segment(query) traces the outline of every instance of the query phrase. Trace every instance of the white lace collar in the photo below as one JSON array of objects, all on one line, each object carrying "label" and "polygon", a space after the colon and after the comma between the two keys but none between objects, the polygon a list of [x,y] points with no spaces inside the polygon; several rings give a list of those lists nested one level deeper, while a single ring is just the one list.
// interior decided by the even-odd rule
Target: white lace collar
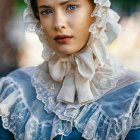
[{"label": "white lace collar", "polygon": [[[79,102],[78,98],[75,98],[75,101],[73,96],[69,96],[68,92],[71,91],[71,87],[73,83],[72,83],[67,87],[63,87],[66,86],[62,83],[65,81],[61,82],[57,82],[52,79],[49,73],[48,64],[49,63],[44,62],[44,63],[37,67],[35,69],[33,72],[32,79],[32,83],[36,90],[37,94],[37,98],[43,102],[47,108],[47,110],[51,110],[50,111],[53,109],[49,109],[49,105],[46,104],[50,104],[45,101],[45,99],[49,97],[50,99],[54,98],[53,103],[51,101],[51,107],[53,106],[52,104],[56,105],[57,103],[62,102],[72,105],[72,104],[77,108],[76,106],[81,106],[84,104],[95,101],[103,96],[107,92],[115,87],[119,79],[126,73],[126,69],[124,67],[117,65],[112,68],[116,68],[116,70],[112,71],[112,69],[106,65],[107,66],[98,66],[96,70],[93,78],[89,81],[90,91],[92,95],[92,101],[89,97],[83,104],[83,102]],[[87,91],[84,93],[86,94],[80,95],[79,94],[80,98],[85,99],[84,96],[87,95]],[[58,98],[61,94],[61,97],[62,101],[59,99],[58,101]],[[83,86],[79,85],[82,91]],[[65,88],[65,90],[62,90],[62,88]],[[75,91],[73,94],[75,95]],[[72,101],[74,102],[69,102]]]}]

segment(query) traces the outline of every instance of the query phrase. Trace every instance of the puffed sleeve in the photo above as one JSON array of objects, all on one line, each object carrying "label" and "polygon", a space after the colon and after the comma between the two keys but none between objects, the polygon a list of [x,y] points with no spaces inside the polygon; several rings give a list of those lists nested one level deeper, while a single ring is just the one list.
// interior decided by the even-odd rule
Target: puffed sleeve
[{"label": "puffed sleeve", "polygon": [[[18,140],[46,140],[44,139],[49,140],[50,138],[52,127],[52,121],[54,117],[54,114],[49,114],[44,110],[44,106],[42,102],[41,101],[36,99],[36,92],[31,82],[31,77],[22,69],[23,70],[18,70],[13,72],[6,77],[0,79],[0,114],[2,123],[1,124],[2,134],[4,130],[9,130],[12,134],[13,134],[15,139]],[[1,139],[0,137],[0,140],[7,140],[7,139]],[[7,131],[9,135],[10,137],[10,133]],[[9,139],[8,140],[12,140],[13,139]]]},{"label": "puffed sleeve", "polygon": [[2,118],[0,116],[0,140],[15,140],[14,137],[14,135],[8,130],[3,128],[2,123],[2,119],[1,121]]},{"label": "puffed sleeve", "polygon": [[[24,129],[27,121],[29,117],[29,112],[25,105],[23,101],[23,97],[22,90],[18,85],[18,83],[15,83],[13,79],[9,77],[5,77],[1,79],[0,80],[0,115],[2,119],[0,121],[0,140],[13,140],[15,139],[13,138],[20,140],[23,139],[24,135]],[[14,134],[14,138],[13,137]]]}]

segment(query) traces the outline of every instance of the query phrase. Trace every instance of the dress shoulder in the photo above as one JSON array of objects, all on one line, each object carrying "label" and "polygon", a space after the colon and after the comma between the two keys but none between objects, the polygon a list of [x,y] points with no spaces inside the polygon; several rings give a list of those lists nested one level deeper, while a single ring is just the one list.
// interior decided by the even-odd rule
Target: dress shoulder
[{"label": "dress shoulder", "polygon": [[[37,135],[37,133],[41,133],[41,128],[43,132],[43,127],[48,127],[47,131],[48,130],[50,129],[50,125],[49,124],[45,126],[45,120],[49,121],[46,118],[47,114],[44,110],[43,107],[44,107],[42,103],[36,99],[36,93],[34,88],[31,83],[31,79],[30,72],[34,69],[32,68],[25,68],[23,69],[19,69],[0,79],[0,115],[2,118],[2,124],[4,128],[9,130],[10,131],[14,134],[15,139],[19,140],[28,139],[32,139],[36,136],[36,140],[39,139],[40,135]],[[44,134],[46,134],[46,140],[47,140],[47,133],[49,134],[49,131]],[[43,135],[42,138],[43,140]]]},{"label": "dress shoulder", "polygon": [[[84,106],[82,110],[78,116],[75,121],[76,123],[76,127],[81,131],[79,132],[83,132],[83,136],[87,139],[91,139],[112,140],[117,140],[119,139],[124,140],[129,132],[134,129],[140,129],[140,72],[128,71],[126,75],[121,78],[118,82],[115,88],[108,92],[103,96],[101,98],[94,102],[89,105]],[[83,125],[78,125],[81,124]]]},{"label": "dress shoulder", "polygon": [[17,139],[20,137],[21,139],[23,136],[23,128],[22,128],[25,124],[25,123],[28,119],[30,115],[30,112],[25,104],[24,99],[23,101],[24,96],[23,95],[23,91],[20,85],[20,81],[22,81],[23,80],[18,77],[17,78],[18,72],[20,70],[17,70],[13,72],[9,75],[15,75],[13,76],[9,76],[1,78],[0,83],[0,115],[2,118],[2,123],[4,128],[9,130],[14,134]]}]

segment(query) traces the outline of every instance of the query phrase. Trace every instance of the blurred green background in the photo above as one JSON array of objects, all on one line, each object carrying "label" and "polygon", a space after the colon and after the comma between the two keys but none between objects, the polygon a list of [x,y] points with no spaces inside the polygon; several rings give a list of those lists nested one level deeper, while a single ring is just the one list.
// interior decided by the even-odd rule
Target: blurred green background
[{"label": "blurred green background", "polygon": [[[30,65],[36,65],[40,63],[41,59],[37,57],[38,53],[31,54],[31,48],[35,50],[41,50],[40,46],[42,46],[38,43],[39,48],[35,49],[35,44],[38,44],[33,39],[29,39],[25,38],[29,35],[26,35],[23,22],[22,17],[23,12],[26,6],[23,0],[2,0],[0,6],[0,77],[5,75],[9,73],[11,71],[19,67]],[[111,8],[118,12],[121,17],[120,23],[122,24],[122,31],[119,38],[115,41],[113,43],[110,48],[111,53],[115,56],[120,59],[120,61],[126,65],[128,67],[135,70],[140,71],[140,64],[138,61],[140,58],[140,24],[140,0],[111,0],[112,3]],[[31,46],[32,44],[33,48]],[[35,42],[34,44],[32,43]],[[35,61],[38,60],[40,61]]]},{"label": "blurred green background", "polygon": [[[140,7],[140,0],[133,0],[135,1],[131,0],[111,0],[113,9],[116,9],[118,12],[123,14],[124,15],[130,15],[134,12],[135,12],[139,11]],[[22,11],[26,6],[23,0],[16,0],[16,8],[18,12],[22,12]]]}]

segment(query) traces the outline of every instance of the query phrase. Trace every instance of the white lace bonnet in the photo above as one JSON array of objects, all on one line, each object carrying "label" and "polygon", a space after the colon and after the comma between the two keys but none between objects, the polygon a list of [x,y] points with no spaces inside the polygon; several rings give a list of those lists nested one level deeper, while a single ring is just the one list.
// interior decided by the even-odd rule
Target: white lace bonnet
[{"label": "white lace bonnet", "polygon": [[[118,14],[111,9],[110,8],[110,4],[111,6],[110,0],[92,0],[96,5],[96,6],[91,16],[97,17],[94,23],[91,26],[89,30],[93,35],[94,39],[100,39],[105,43],[110,44],[118,35],[120,31],[120,26],[118,23],[119,18]],[[27,26],[27,31],[33,32],[37,34],[42,42],[42,43],[46,42],[42,40],[41,33],[42,35],[42,30],[40,26],[39,20],[36,19],[31,8],[30,0],[24,0],[27,5],[27,8],[25,9],[23,18],[26,28]],[[44,48],[47,49],[45,53],[47,53],[47,56],[50,56],[50,50],[47,46],[46,48],[46,44],[43,45],[45,45]],[[45,58],[48,59],[50,58]]]},{"label": "white lace bonnet", "polygon": [[[107,51],[106,44],[110,44],[118,35],[120,31],[120,26],[118,23],[119,17],[117,13],[110,9],[110,4],[111,6],[110,0],[92,0],[96,5],[94,10],[91,16],[95,16],[95,22],[90,26],[89,31],[91,33],[90,38],[87,44],[89,46],[87,50],[83,53],[74,55],[74,60],[77,65],[77,70],[76,68],[75,74],[70,73],[71,61],[73,61],[72,55],[68,58],[60,58],[56,55],[54,51],[49,48],[43,32],[40,26],[39,20],[36,19],[31,8],[30,0],[24,0],[27,5],[24,14],[24,21],[28,31],[34,32],[38,35],[40,40],[43,44],[44,49],[43,52],[43,58],[48,62],[49,70],[51,76],[54,81],[61,82],[63,83],[60,91],[57,98],[60,101],[65,102],[69,102],[73,103],[75,96],[75,90],[78,96],[78,101],[81,103],[86,103],[95,100],[101,96],[101,91],[103,91],[102,94],[111,89],[117,84],[118,78],[122,73],[122,71],[118,70],[118,66],[117,68],[112,61],[112,59]],[[91,83],[94,81],[94,87],[96,87],[96,91],[100,91],[96,98],[93,94]],[[66,91],[69,93],[69,97],[64,94]],[[96,60],[93,60],[93,53],[96,57]],[[59,60],[55,63],[54,60]]]}]

